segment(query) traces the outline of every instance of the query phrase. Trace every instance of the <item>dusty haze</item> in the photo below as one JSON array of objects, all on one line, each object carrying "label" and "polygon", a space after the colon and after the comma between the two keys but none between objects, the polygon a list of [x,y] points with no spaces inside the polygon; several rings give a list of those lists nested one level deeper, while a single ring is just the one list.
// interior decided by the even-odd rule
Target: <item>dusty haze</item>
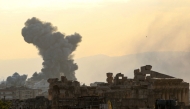
[{"label": "dusty haze", "polygon": [[[0,58],[2,60],[7,60],[24,58],[28,59],[39,58],[36,48],[24,42],[20,33],[20,29],[24,26],[23,23],[27,19],[35,16],[45,21],[49,21],[58,27],[60,31],[63,31],[68,34],[72,34],[76,31],[83,35],[83,41],[75,53],[75,58],[78,59],[84,57],[93,56],[99,54],[103,54],[109,56],[121,56],[129,54],[136,54],[145,52],[178,51],[189,52],[190,50],[189,34],[190,14],[190,1],[188,0],[150,0],[119,0],[103,1],[99,0],[96,2],[62,2],[58,0],[57,2],[52,1],[47,3],[42,0],[40,3],[33,7],[29,4],[35,4],[35,0],[32,3],[25,1],[23,6],[19,4],[25,0],[20,0],[16,6],[13,0],[11,1],[0,1],[0,15],[1,19],[0,24],[0,44],[1,42],[0,51],[1,49]],[[14,67],[14,72],[18,71],[19,73],[32,75],[38,68],[34,69],[34,71],[26,71],[22,65],[17,65],[21,67]],[[14,74],[10,70],[10,65],[2,72],[8,72],[2,76]],[[182,62],[187,63],[189,57]],[[79,64],[79,69],[83,69],[82,68]],[[41,67],[40,62],[38,67]],[[24,72],[19,72],[20,69]]]}]

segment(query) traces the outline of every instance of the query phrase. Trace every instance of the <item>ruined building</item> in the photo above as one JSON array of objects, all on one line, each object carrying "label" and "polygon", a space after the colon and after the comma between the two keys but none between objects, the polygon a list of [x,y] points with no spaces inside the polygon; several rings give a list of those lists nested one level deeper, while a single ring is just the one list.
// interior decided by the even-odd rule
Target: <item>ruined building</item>
[{"label": "ruined building", "polygon": [[[96,86],[80,86],[80,83],[77,81],[69,81],[66,77],[62,76],[60,81],[59,82],[57,78],[52,78],[47,81],[50,83],[48,92],[49,94],[49,100],[52,100],[52,105],[53,109],[55,109],[59,106],[67,105],[68,106],[76,106],[78,102],[70,102],[69,104],[69,100],[71,101],[81,97],[88,97],[93,96],[100,97],[104,98],[104,103],[106,103],[110,101],[113,108],[118,109],[124,109],[129,108],[127,109],[149,108],[154,108],[156,99],[166,99],[164,100],[172,99],[177,100],[179,104],[188,105],[189,103],[189,83],[184,82],[183,79],[176,78],[171,76],[156,72],[151,70],[153,66],[147,65],[142,67],[139,69],[134,70],[134,78],[130,79],[124,76],[124,74],[118,73],[114,78],[112,73],[107,73],[107,83],[103,83],[99,84]],[[84,107],[89,104],[87,104],[82,107]],[[65,102],[61,102],[61,101],[61,100]]]}]

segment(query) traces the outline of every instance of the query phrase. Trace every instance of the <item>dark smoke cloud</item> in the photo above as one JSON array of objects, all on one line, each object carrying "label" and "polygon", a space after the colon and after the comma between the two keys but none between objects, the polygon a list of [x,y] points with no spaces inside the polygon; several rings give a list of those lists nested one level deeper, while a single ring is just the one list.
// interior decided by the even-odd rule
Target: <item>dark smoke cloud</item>
[{"label": "dark smoke cloud", "polygon": [[44,78],[44,74],[40,72],[39,73],[35,72],[30,79],[32,80],[39,81],[43,79]]},{"label": "dark smoke cloud", "polygon": [[82,37],[77,33],[67,36],[59,32],[57,32],[57,28],[53,26],[52,25],[51,23],[47,22],[43,22],[38,19],[34,17],[30,19],[29,19],[25,22],[25,26],[22,30],[22,35],[27,43],[31,43],[37,47],[39,51],[39,53],[43,58],[44,62],[42,63],[43,67],[41,71],[43,71],[41,73],[37,73],[33,74],[33,79],[41,78],[45,79],[52,78],[57,78],[61,75],[59,74],[62,73],[69,79],[72,80],[76,80],[75,73],[75,69],[76,71],[79,67],[75,64],[71,54],[75,51],[77,47],[79,42],[81,42]]},{"label": "dark smoke cloud", "polygon": [[8,76],[6,80],[6,85],[9,86],[24,86],[25,82],[27,78],[27,75],[19,75],[16,71],[12,76]]}]

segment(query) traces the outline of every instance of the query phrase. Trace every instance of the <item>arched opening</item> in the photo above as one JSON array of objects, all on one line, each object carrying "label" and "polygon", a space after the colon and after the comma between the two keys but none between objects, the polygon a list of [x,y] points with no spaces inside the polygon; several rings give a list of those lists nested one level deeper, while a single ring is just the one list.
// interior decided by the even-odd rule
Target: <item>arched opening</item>
[{"label": "arched opening", "polygon": [[122,76],[120,76],[117,78],[121,80],[122,78]]}]

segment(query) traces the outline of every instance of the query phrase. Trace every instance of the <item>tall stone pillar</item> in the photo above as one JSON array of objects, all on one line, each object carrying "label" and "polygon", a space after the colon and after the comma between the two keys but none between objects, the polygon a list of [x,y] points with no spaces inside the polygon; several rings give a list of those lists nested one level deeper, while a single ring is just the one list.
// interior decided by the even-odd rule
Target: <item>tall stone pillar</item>
[{"label": "tall stone pillar", "polygon": [[170,99],[169,98],[169,90],[166,90],[166,100]]},{"label": "tall stone pillar", "polygon": [[162,97],[161,95],[162,99],[165,99],[165,93],[164,95],[165,91],[162,91]]},{"label": "tall stone pillar", "polygon": [[182,97],[181,98],[182,102],[184,102],[185,104],[186,100],[186,95],[185,97],[186,93],[186,92],[184,88],[183,88],[181,92],[182,93]]},{"label": "tall stone pillar", "polygon": [[189,99],[187,95],[187,91],[188,91],[186,87],[184,90],[184,96],[185,94],[184,98],[185,102],[184,100],[186,106],[188,103],[188,99]]},{"label": "tall stone pillar", "polygon": [[173,99],[175,98],[175,90],[173,89],[171,89],[172,93],[171,91],[171,97],[170,95],[171,99]]},{"label": "tall stone pillar", "polygon": [[187,88],[186,91],[186,99],[187,97],[186,102],[188,105],[189,103],[189,88]]},{"label": "tall stone pillar", "polygon": [[168,91],[168,99],[171,99],[172,96],[171,96],[173,92],[172,88],[171,90],[170,88]]},{"label": "tall stone pillar", "polygon": [[165,101],[167,98],[167,91],[165,89],[164,94]]},{"label": "tall stone pillar", "polygon": [[174,93],[175,95],[176,100],[178,97],[178,91],[179,90],[175,89]]},{"label": "tall stone pillar", "polygon": [[181,90],[178,89],[178,101],[181,102]]}]

